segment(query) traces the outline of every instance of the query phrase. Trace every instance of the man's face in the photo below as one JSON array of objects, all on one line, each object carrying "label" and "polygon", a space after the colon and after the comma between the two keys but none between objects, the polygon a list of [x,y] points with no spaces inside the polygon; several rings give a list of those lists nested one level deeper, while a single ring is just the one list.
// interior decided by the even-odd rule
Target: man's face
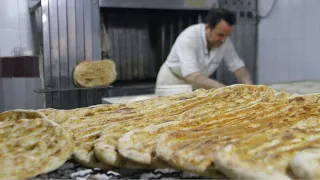
[{"label": "man's face", "polygon": [[215,28],[211,29],[210,28],[207,24],[206,27],[206,37],[208,45],[208,48],[214,47],[217,48],[221,46],[229,35],[231,34],[232,28],[225,20],[221,20],[216,26]]}]

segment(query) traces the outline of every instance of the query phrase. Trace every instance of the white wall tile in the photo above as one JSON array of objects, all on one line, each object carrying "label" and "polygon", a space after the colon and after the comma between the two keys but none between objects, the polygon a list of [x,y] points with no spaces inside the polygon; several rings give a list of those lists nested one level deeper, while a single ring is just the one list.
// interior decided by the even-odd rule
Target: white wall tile
[{"label": "white wall tile", "polygon": [[7,111],[15,109],[16,108],[10,107],[3,107],[3,111]]},{"label": "white wall tile", "polygon": [[28,0],[18,0],[18,11],[19,25],[19,29],[24,30],[30,30],[31,28],[30,16],[28,6]]},{"label": "white wall tile", "polygon": [[20,35],[19,30],[14,30],[0,29],[0,56],[12,56],[12,52],[15,47],[20,47]]},{"label": "white wall tile", "polygon": [[28,95],[26,101],[26,105],[28,109],[38,109],[43,108],[42,98],[42,94],[40,94],[33,91],[36,89],[42,88],[41,87],[41,82],[40,78],[28,78],[27,81],[28,86],[27,87],[26,92]]},{"label": "white wall tile", "polygon": [[[0,77],[0,107],[3,107],[4,105],[3,89],[2,77],[1,79]],[[1,109],[0,111],[1,113]]]},{"label": "white wall tile", "polygon": [[14,103],[15,99],[14,93],[12,89],[13,89],[13,82],[12,78],[4,78],[2,79],[3,89],[4,103],[4,107],[7,108],[12,108],[14,107]]},{"label": "white wall tile", "polygon": [[26,91],[27,78],[12,78],[12,84],[13,88],[12,90],[14,94],[14,98],[13,104],[14,102],[13,107],[17,109],[25,109],[26,107],[26,102],[27,96],[29,96]]},{"label": "white wall tile", "polygon": [[[320,79],[320,71],[318,70],[320,66],[319,52],[320,32],[320,22],[318,19],[320,13],[319,9],[320,5],[320,0],[278,0],[277,4],[271,15],[267,18],[262,20],[261,21],[258,27],[258,69],[258,83],[274,83],[286,81],[292,81],[312,79]],[[259,0],[260,11],[263,15],[268,11],[273,1]]]},{"label": "white wall tile", "polygon": [[40,78],[3,78],[3,105],[0,104],[0,106],[5,108],[8,109],[38,109],[43,108],[43,103],[42,94],[35,93],[34,90],[40,88],[41,88],[41,82]]},{"label": "white wall tile", "polygon": [[19,28],[19,21],[17,20],[18,14],[18,0],[1,0],[0,13],[0,25],[1,23],[0,29],[14,30],[18,30]]},{"label": "white wall tile", "polygon": [[16,47],[20,47],[29,49],[33,51],[33,43],[31,25],[30,20],[30,16],[28,10],[28,0],[1,0],[0,13],[0,56],[12,56],[12,50]]},{"label": "white wall tile", "polygon": [[20,46],[25,49],[31,50],[33,49],[33,45],[32,41],[33,41],[32,37],[32,33],[31,30],[27,29],[23,30],[21,30],[19,31],[20,39],[21,43],[20,41]]}]

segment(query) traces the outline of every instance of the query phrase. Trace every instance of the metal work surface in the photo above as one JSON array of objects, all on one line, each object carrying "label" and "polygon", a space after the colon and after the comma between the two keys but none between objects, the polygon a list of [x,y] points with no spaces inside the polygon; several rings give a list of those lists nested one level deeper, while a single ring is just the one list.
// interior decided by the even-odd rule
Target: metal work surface
[{"label": "metal work surface", "polygon": [[309,80],[307,81],[303,81],[289,82],[273,84],[269,85],[272,88],[278,91],[283,91],[291,93],[304,94],[309,94],[320,93],[320,81],[313,80]]},{"label": "metal work surface", "polygon": [[56,170],[47,174],[40,175],[32,179],[34,180],[39,179],[170,179],[210,179],[206,178],[200,176],[196,174],[170,169],[142,169],[138,170],[130,169],[120,169],[116,168],[109,171],[107,170],[103,170],[96,168],[89,168],[82,166],[77,163],[73,161],[67,161],[63,166]]},{"label": "metal work surface", "polygon": [[135,1],[129,0],[99,0],[99,3],[100,7],[113,8],[128,8],[149,9],[166,9],[183,10],[187,10],[185,9],[192,10],[208,10],[216,0],[150,0],[133,0]]}]

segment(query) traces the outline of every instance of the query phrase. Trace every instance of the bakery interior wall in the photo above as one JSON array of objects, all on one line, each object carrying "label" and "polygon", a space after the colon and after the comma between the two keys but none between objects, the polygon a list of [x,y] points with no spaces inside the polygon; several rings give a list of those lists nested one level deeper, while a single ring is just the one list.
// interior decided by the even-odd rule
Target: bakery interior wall
[{"label": "bakery interior wall", "polygon": [[269,16],[261,20],[258,27],[258,61],[257,65],[258,77],[258,82],[268,84],[273,83],[308,80],[319,80],[320,76],[319,66],[320,67],[319,51],[320,33],[320,20],[319,22],[320,13],[319,9],[320,5],[320,0],[259,0],[259,6],[260,12],[262,16],[266,15],[269,11],[274,1],[277,1],[272,11]]},{"label": "bakery interior wall", "polygon": [[31,26],[27,0],[1,0],[0,13],[0,111],[8,110],[18,108],[29,108],[27,109],[41,108],[43,104],[41,96],[33,91],[35,89],[41,87],[41,81],[39,77],[38,60],[34,55],[33,33],[31,29]]}]

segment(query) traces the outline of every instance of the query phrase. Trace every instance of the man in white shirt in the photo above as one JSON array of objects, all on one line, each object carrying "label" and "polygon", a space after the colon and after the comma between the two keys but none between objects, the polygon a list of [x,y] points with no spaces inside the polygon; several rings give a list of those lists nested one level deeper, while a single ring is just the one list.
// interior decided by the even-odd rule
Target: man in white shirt
[{"label": "man in white shirt", "polygon": [[177,38],[165,62],[158,73],[156,86],[165,85],[188,84],[192,85],[194,89],[199,88],[204,88],[206,89],[223,87],[225,85],[219,82],[209,78],[217,69],[223,59],[226,63],[229,70],[234,73],[239,83],[246,84],[252,84],[252,81],[243,61],[239,57],[229,37],[231,33],[233,24],[234,26],[236,19],[234,14],[224,9],[218,9],[214,8],[209,11],[206,24],[201,23],[187,27]]}]

